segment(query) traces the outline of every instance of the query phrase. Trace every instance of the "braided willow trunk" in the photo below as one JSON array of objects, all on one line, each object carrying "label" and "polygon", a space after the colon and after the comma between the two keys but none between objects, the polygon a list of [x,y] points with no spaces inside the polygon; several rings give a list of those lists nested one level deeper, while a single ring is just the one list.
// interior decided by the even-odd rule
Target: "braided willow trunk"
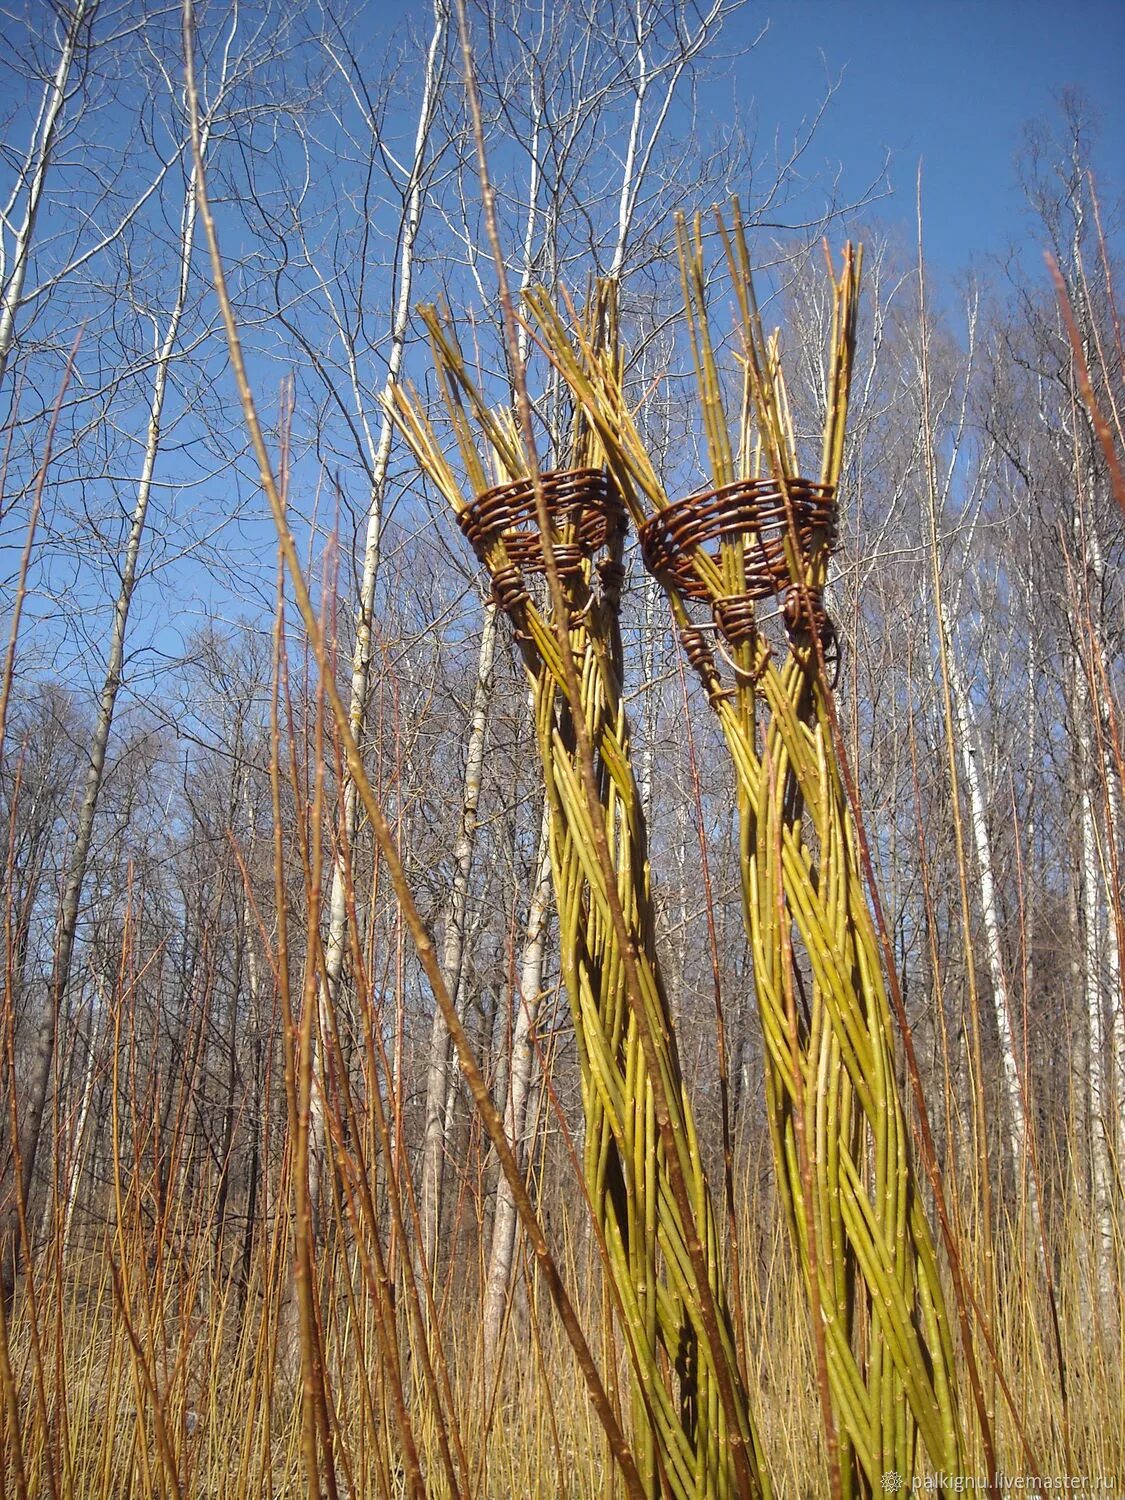
[{"label": "braided willow trunk", "polygon": [[[463,528],[492,576],[494,595],[512,621],[531,689],[550,820],[550,857],[559,918],[560,960],[576,1036],[585,1124],[584,1174],[610,1290],[632,1372],[631,1403],[636,1462],[647,1495],[717,1500],[770,1495],[767,1469],[749,1413],[727,1302],[719,1236],[655,948],[647,840],[621,692],[622,654],[619,613],[625,513],[603,470],[587,467],[542,477],[537,483],[551,516],[550,550],[563,585],[564,622],[580,689],[580,704],[570,701],[555,610],[530,598],[531,580],[545,570],[533,481],[511,477],[465,504],[418,408],[400,391],[395,413],[419,460],[452,501]],[[434,328],[435,355],[460,435],[465,432],[458,396],[466,397],[508,476],[519,473],[509,426],[490,416],[466,380],[456,347]],[[583,783],[576,712],[585,725],[593,754],[599,808],[591,808]],[[604,818],[611,868],[598,859],[593,816]],[[627,964],[606,884],[612,878],[631,962]],[[470,480],[482,476],[461,442]],[[596,457],[577,443],[579,461]]]},{"label": "braided willow trunk", "polygon": [[819,1319],[844,1493],[879,1493],[885,1472],[912,1478],[916,1471],[915,1433],[920,1434],[934,1466],[960,1473],[961,1443],[953,1374],[954,1357],[934,1246],[910,1158],[908,1129],[896,1083],[891,1023],[876,940],[863,891],[854,831],[835,761],[821,683],[796,661],[761,668],[757,691],[765,711],[763,750],[755,749],[755,708],[743,687],[729,697],[710,654],[688,636],[689,653],[719,717],[737,777],[745,916],[766,1053],[766,1094],[782,1197],[791,1217],[814,1316]]},{"label": "braided willow trunk", "polygon": [[[765,1089],[781,1199],[789,1217],[809,1300],[822,1383],[826,1434],[835,1487],[845,1496],[871,1495],[898,1481],[908,1488],[921,1463],[918,1437],[935,1468],[960,1474],[964,1456],[953,1349],[935,1249],[911,1158],[908,1128],[896,1080],[890,1011],[875,933],[863,887],[856,834],[837,763],[825,666],[835,642],[823,608],[853,349],[858,268],[849,251],[837,289],[829,400],[820,481],[801,481],[775,343],[762,338],[741,232],[730,238],[721,224],[743,325],[745,378],[737,445],[731,443],[707,321],[700,235],[680,237],[686,304],[714,490],[670,505],[633,422],[617,370],[578,331],[572,336],[543,295],[528,298],[544,341],[594,426],[642,536],[646,561],[665,587],[686,653],[718,717],[736,774],[744,906],[765,1049]],[[784,593],[783,629],[763,630],[760,603]],[[692,600],[710,609],[713,635],[693,623]]]},{"label": "braided willow trunk", "polygon": [[[716,1223],[699,1153],[691,1107],[683,1085],[669,1008],[655,953],[646,830],[631,761],[628,726],[621,701],[621,647],[617,601],[611,589],[592,601],[587,577],[577,575],[568,586],[572,648],[582,688],[581,710],[590,734],[621,908],[636,956],[645,1024],[656,1041],[660,1079],[680,1157],[674,1167],[688,1187],[695,1224],[684,1225],[670,1179],[635,1008],[630,1005],[619,942],[608,913],[603,873],[592,857],[593,843],[566,688],[534,638],[523,646],[551,815],[551,861],[560,921],[561,966],[578,1042],[585,1124],[584,1177],[604,1241],[605,1257],[634,1372],[634,1430],[639,1436],[638,1464],[652,1495],[663,1493],[659,1473],[666,1470],[668,1494],[727,1496],[736,1493],[731,1463],[729,1427],[712,1361],[721,1360],[740,1407],[738,1442],[752,1442],[726,1307]],[[719,1311],[720,1348],[712,1350],[698,1310],[704,1297]],[[700,1237],[708,1285],[700,1287],[686,1243],[689,1232]],[[755,1446],[755,1468],[764,1469]]]}]

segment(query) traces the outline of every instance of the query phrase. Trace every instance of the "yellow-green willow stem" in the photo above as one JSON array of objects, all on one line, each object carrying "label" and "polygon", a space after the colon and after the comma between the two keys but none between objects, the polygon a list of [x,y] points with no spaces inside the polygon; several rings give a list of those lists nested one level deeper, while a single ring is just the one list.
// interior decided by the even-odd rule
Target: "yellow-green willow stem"
[{"label": "yellow-green willow stem", "polygon": [[[633,1375],[632,1414],[638,1468],[649,1495],[713,1500],[770,1494],[766,1464],[750,1417],[727,1301],[719,1237],[655,949],[646,828],[632,766],[628,725],[622,701],[622,649],[615,589],[597,586],[590,561],[566,585],[567,630],[582,702],[570,704],[554,614],[525,599],[513,612],[534,706],[537,741],[546,786],[551,864],[559,916],[561,966],[576,1034],[585,1122],[584,1176]],[[463,491],[418,403],[400,389],[393,396],[393,412],[415,456],[458,514],[486,487],[488,469],[477,446],[479,432],[491,465],[503,481],[527,475],[511,422],[488,408],[467,374],[454,337],[428,312],[434,358],[468,484]],[[632,996],[582,780],[572,716],[578,710],[590,736],[616,889],[640,991]],[[605,455],[579,409],[569,457],[574,468],[601,465]],[[675,1157],[670,1161],[655,1113],[658,1090],[670,1113]],[[510,567],[501,536],[484,560],[494,576]],[[655,1086],[642,1043],[643,1032],[653,1039],[659,1076]],[[623,537],[617,535],[604,562],[619,568]],[[562,528],[557,544],[573,540]]]},{"label": "yellow-green willow stem", "polygon": [[[781,1197],[790,1218],[824,1363],[828,1401],[826,1427],[839,1444],[836,1482],[844,1495],[879,1493],[884,1472],[897,1472],[907,1484],[918,1471],[917,1435],[934,1467],[959,1473],[965,1447],[955,1390],[953,1349],[934,1246],[911,1160],[908,1128],[896,1081],[890,1012],[847,799],[835,760],[822,672],[824,646],[792,640],[780,664],[759,635],[723,649],[735,675],[730,687],[697,631],[691,656],[723,731],[737,777],[745,921],[752,949],[766,1060],[766,1095]],[[737,443],[732,444],[708,322],[701,228],[679,225],[681,269],[703,429],[715,488],[766,469],[783,495],[791,521],[784,542],[790,578],[806,606],[827,581],[828,541],[806,555],[797,538],[790,487],[799,470],[777,344],[763,336],[737,205],[733,233],[719,220],[742,326],[745,375]],[[542,292],[527,298],[538,336],[587,413],[637,524],[669,503],[624,396],[618,369],[610,369],[579,326],[569,329]],[[820,481],[835,487],[840,479],[858,290],[859,258],[848,249],[836,291]],[[697,548],[690,562],[712,601],[745,592],[744,542],[724,541],[715,557]],[[692,627],[684,597],[668,589],[675,622],[683,633]],[[792,987],[805,974],[803,1014],[795,1016]]]}]

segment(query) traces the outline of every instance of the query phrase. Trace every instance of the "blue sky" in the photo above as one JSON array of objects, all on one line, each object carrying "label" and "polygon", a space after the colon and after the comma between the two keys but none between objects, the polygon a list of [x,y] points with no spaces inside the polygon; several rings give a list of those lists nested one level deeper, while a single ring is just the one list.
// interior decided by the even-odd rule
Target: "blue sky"
[{"label": "blue sky", "polygon": [[[700,128],[709,132],[736,110],[756,126],[759,156],[767,154],[775,133],[784,146],[816,108],[829,78],[841,83],[803,167],[822,185],[841,170],[843,197],[856,197],[876,178],[889,151],[891,194],[868,212],[913,238],[916,171],[922,160],[927,257],[937,295],[963,267],[1019,244],[1031,275],[1043,275],[1040,240],[1030,225],[1015,168],[1027,121],[1050,114],[1059,91],[1071,85],[1083,91],[1100,120],[1099,159],[1106,187],[1102,200],[1110,223],[1125,139],[1125,0],[1021,0],[750,0],[729,22],[719,47],[725,55],[698,93]],[[201,586],[209,605],[227,583],[211,587],[205,571],[191,558],[182,570],[148,578],[153,636],[174,655],[177,631],[194,629],[198,617],[180,605]],[[395,56],[404,26],[428,36],[432,0],[369,0],[360,9],[354,32],[377,70],[387,48]],[[391,122],[410,144],[416,111],[417,48],[407,48],[401,92]],[[263,590],[272,588],[272,533],[261,509],[236,555],[243,562],[261,541]],[[277,371],[270,365],[257,383],[264,410],[269,410],[277,388]],[[672,132],[692,128],[686,104],[668,120]],[[223,237],[228,257],[241,250],[235,228]],[[212,497],[216,505],[228,504],[224,480]],[[804,203],[814,211],[820,190],[815,182]],[[95,589],[108,600],[105,580],[94,579]],[[133,640],[144,634],[138,618]],[[171,622],[162,614],[171,600]]]},{"label": "blue sky", "polygon": [[909,225],[913,221],[916,171],[921,158],[926,246],[931,263],[951,270],[1023,237],[1027,226],[1015,166],[1026,121],[1050,113],[1053,98],[1066,86],[1079,86],[1100,118],[1099,159],[1116,176],[1125,143],[1125,0],[883,0],[752,0],[727,33],[745,43],[768,21],[768,32],[752,55],[733,66],[734,83],[744,108],[754,97],[761,139],[777,128],[789,133],[814,103],[827,75],[844,77],[813,154],[818,161],[839,160],[847,182],[857,192],[876,172],[885,150],[891,150],[893,197],[879,209],[889,219]]},{"label": "blue sky", "polygon": [[[889,151],[892,194],[875,212],[914,233],[916,174],[922,162],[926,253],[934,270],[953,271],[1026,239],[1029,219],[1015,168],[1027,122],[1050,115],[1061,90],[1076,86],[1086,97],[1099,124],[1097,152],[1104,177],[1118,178],[1125,137],[1125,0],[749,0],[724,28],[715,91],[699,98],[702,116],[734,106],[756,122],[759,147],[790,139],[821,100],[828,77],[841,83],[806,163],[826,174],[841,166],[843,188],[857,195],[868,186]],[[419,31],[430,22],[430,0],[374,0],[370,14],[379,28],[413,22]],[[728,55],[748,47],[767,28],[757,47],[739,58]]]}]

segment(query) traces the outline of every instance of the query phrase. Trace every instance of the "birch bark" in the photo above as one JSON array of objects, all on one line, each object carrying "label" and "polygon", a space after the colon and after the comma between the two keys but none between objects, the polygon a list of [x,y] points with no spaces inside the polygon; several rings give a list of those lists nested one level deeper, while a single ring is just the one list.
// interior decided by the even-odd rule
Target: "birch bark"
[{"label": "birch bark", "polygon": [[[356,607],[349,702],[349,725],[356,742],[363,746],[371,675],[373,621],[383,533],[385,494],[394,428],[384,407],[375,440],[360,386],[354,341],[340,319],[335,319],[346,350],[353,397],[367,453],[369,489],[362,575]],[[317,981],[318,1022],[310,1126],[310,1154],[313,1165],[313,1220],[318,1233],[322,1216],[320,1187],[326,1170],[326,1124],[321,1090],[320,1041],[330,1033],[329,1015],[337,1004],[348,945],[347,924],[350,868],[357,825],[358,797],[353,778],[345,772],[336,858],[333,863],[323,970]],[[417,245],[425,204],[424,183],[449,16],[447,0],[434,0],[432,33],[428,47],[413,152],[407,179],[397,258],[397,275],[384,396],[401,375],[407,345]]]},{"label": "birch bark", "polygon": [[[453,853],[453,875],[446,912],[441,959],[443,978],[454,1005],[458,1004],[465,949],[467,899],[473,859],[493,675],[498,610],[491,600],[486,607],[471,710],[460,818]],[[447,1101],[451,1085],[449,1033],[439,1009],[435,1008],[431,1030],[423,1142],[421,1210],[422,1244],[427,1271],[432,1279],[437,1275],[446,1138]]]},{"label": "birch bark", "polygon": [[55,71],[45,88],[26,161],[27,172],[18,174],[16,185],[0,216],[0,225],[6,228],[17,206],[21,190],[26,180],[22,221],[13,236],[9,270],[0,235],[0,378],[2,384],[16,339],[17,318],[22,304],[33,239],[44,191],[53,161],[60,124],[84,33],[88,37],[98,6],[98,0],[78,0],[70,12]]},{"label": "birch bark", "polygon": [[[505,1132],[522,1169],[526,1167],[525,1136],[535,1059],[534,1034],[541,1000],[551,894],[551,874],[548,843],[549,820],[544,807],[536,861],[536,874],[525,934],[516,1014],[513,1025],[508,1087],[504,1118]],[[512,1277],[517,1221],[515,1203],[507,1179],[501,1176],[498,1183],[485,1285],[483,1312],[484,1349],[486,1370],[494,1369]]]},{"label": "birch bark", "polygon": [[[449,12],[446,0],[435,0],[433,29],[427,53],[412,161],[406,186],[405,205],[397,257],[397,282],[384,393],[400,378],[406,351],[418,238],[423,219],[425,174],[440,77],[440,63],[447,33]],[[380,420],[377,442],[372,442],[353,359],[349,359],[353,388],[370,457],[370,482],[362,577],[357,601],[349,705],[349,723],[357,742],[362,742],[367,710],[372,654],[372,627],[383,530],[385,496],[393,428],[385,409]],[[325,958],[326,976],[322,1001],[335,1002],[346,950],[347,878],[343,850],[350,849],[357,822],[357,794],[350,776],[343,787],[343,834],[341,853],[334,865],[329,904],[329,927]]]},{"label": "birch bark", "polygon": [[948,666],[956,735],[964,774],[978,883],[978,891],[995,1019],[1000,1048],[1013,1180],[1025,1190],[1032,1236],[1037,1244],[1039,1237],[1039,1208],[1034,1173],[1030,1171],[1023,1081],[1012,1024],[1011,997],[1003,959],[1000,921],[992,848],[987,819],[987,806],[981,773],[975,708],[955,650],[949,649]]},{"label": "birch bark", "polygon": [[[3,1295],[10,1300],[18,1265],[18,1203],[27,1204],[33,1183],[56,1048],[59,1017],[65,1010],[76,941],[80,902],[88,866],[107,753],[122,676],[127,627],[137,581],[138,566],[161,443],[161,427],[170,372],[174,360],[189,289],[196,220],[196,170],[189,170],[181,215],[178,278],[174,301],[155,352],[145,444],[121,567],[121,579],[110,626],[107,662],[91,739],[77,821],[61,902],[52,977],[41,1022],[34,1042],[19,1133],[20,1169],[14,1176],[0,1227]],[[204,122],[201,147],[207,151],[211,124]]]}]

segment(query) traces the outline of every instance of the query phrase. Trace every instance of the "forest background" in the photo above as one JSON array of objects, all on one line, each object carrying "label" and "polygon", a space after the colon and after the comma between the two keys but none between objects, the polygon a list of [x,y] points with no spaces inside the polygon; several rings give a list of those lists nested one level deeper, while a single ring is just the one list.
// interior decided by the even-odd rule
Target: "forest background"
[{"label": "forest background", "polygon": [[[14,1493],[300,1493],[339,1466],[356,1493],[393,1494],[403,1479],[391,1363],[415,1401],[410,1439],[432,1459],[455,1429],[467,1494],[597,1492],[615,1482],[580,1388],[326,717],[319,669],[278,572],[277,540],[239,402],[197,203],[179,7],[122,0],[10,6],[0,86],[0,562],[8,649],[0,710],[4,1037],[0,1070],[5,1476]],[[512,284],[583,296],[593,275],[618,276],[628,372],[669,489],[686,494],[704,475],[689,393],[672,217],[740,197],[767,323],[781,325],[798,430],[819,428],[830,313],[821,244],[865,243],[864,282],[832,614],[844,644],[837,693],[935,1137],[992,1353],[1019,1415],[990,1386],[1015,1469],[1029,1432],[1058,1472],[1125,1476],[1121,1347],[1125,1029],[1122,982],[1123,520],[1082,372],[1121,452],[1122,348],[1112,285],[1120,249],[1123,17],[1114,5],[1081,5],[1064,28],[1052,6],[740,4],[735,0],[495,0],[467,6],[499,222]],[[379,397],[396,378],[435,396],[419,301],[448,305],[486,382],[501,387],[504,359],[456,21],[446,2],[356,6],[213,1],[194,12],[202,158],[247,366],[354,726],[450,989],[588,1327],[600,1326],[596,1244],[571,1161],[582,1118],[541,830],[542,796],[523,671],[468,550],[396,435]],[[653,583],[631,553],[624,602],[628,706],[656,879],[659,947],[712,1180],[722,1180],[723,1118],[731,1130],[738,1258],[780,1493],[815,1493],[823,1459],[811,1343],[775,1202],[727,770]],[[293,1277],[286,1015],[307,1045],[312,1133],[308,1171],[326,1434],[309,1478],[309,1390]],[[396,1334],[372,1321],[376,1282],[390,1288]],[[441,1352],[437,1377],[419,1373],[421,1327]],[[358,1160],[373,1192],[364,1208],[343,1187]],[[724,997],[725,1061],[715,1045],[715,989]]]}]

